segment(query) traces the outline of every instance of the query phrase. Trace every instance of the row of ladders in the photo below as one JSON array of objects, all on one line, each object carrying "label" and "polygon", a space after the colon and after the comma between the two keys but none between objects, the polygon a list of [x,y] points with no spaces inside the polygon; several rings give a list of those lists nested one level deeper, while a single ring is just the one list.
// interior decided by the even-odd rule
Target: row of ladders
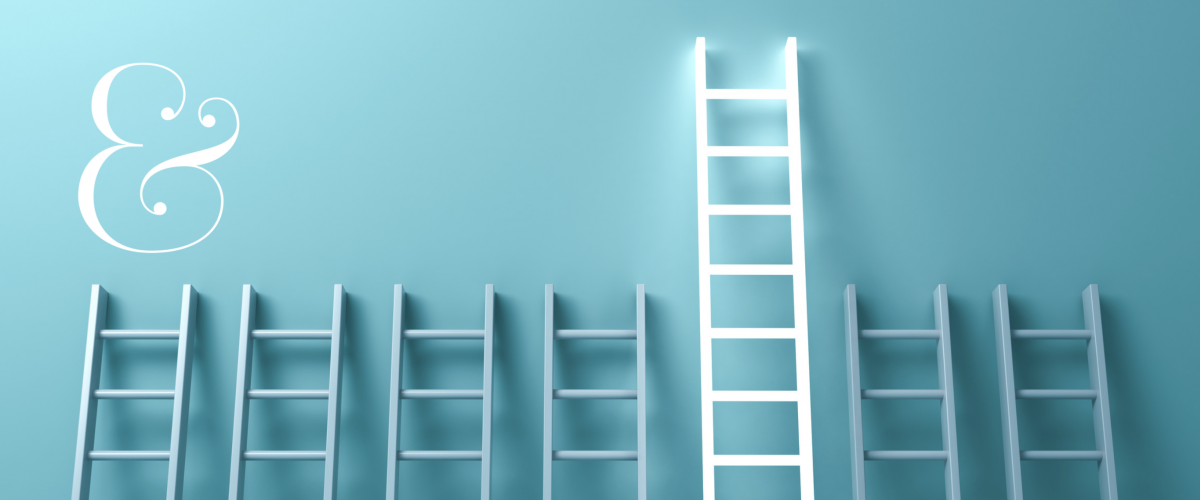
[{"label": "row of ladders", "polygon": [[[785,89],[707,89],[705,38],[698,38],[695,47],[695,63],[697,146],[697,184],[698,192],[700,308],[703,493],[703,500],[715,500],[715,471],[717,466],[799,466],[801,499],[814,499],[814,485],[809,378],[807,316],[799,114],[797,52],[795,38],[788,38],[783,55],[785,71]],[[784,401],[797,403],[799,455],[716,455],[714,448],[714,403],[722,401]],[[713,391],[712,356],[713,339],[792,339],[795,345],[796,367],[796,391]],[[713,328],[711,309],[711,279],[719,275],[792,275],[794,323],[793,328]],[[710,217],[719,215],[790,215],[791,243],[791,265],[714,265],[710,257]],[[788,157],[789,205],[713,205],[709,203],[709,157],[764,157]],[[787,146],[708,146],[707,101],[717,99],[765,99],[786,101]]]},{"label": "row of ladders", "polygon": [[[166,499],[179,500],[182,496],[185,450],[189,408],[193,337],[195,333],[197,293],[190,285],[184,285],[179,328],[174,330],[118,330],[106,328],[108,293],[99,285],[92,285],[83,375],[83,386],[71,500],[87,500],[90,496],[91,475],[93,462],[99,460],[164,460],[168,462]],[[94,450],[97,405],[99,399],[173,399],[172,421],[169,451],[118,451]],[[158,339],[178,341],[175,384],[173,390],[99,389],[104,341],[107,339],[153,340]]]},{"label": "row of ladders", "polygon": [[[1009,500],[1023,500],[1021,460],[1077,460],[1098,462],[1100,491],[1102,500],[1118,500],[1109,405],[1109,400],[1098,288],[1094,283],[1082,292],[1085,329],[1081,330],[1015,330],[1011,328],[1007,287],[1001,283],[993,292],[993,300],[999,371],[1005,465]],[[1096,450],[1021,450],[1019,444],[1018,423],[1016,404],[1017,399],[1084,399],[1092,401]],[[1012,339],[1077,339],[1086,341],[1091,388],[1087,389],[1015,389]]]},{"label": "row of ladders", "polygon": [[[543,500],[552,500],[552,474],[554,461],[577,460],[636,460],[638,468],[638,500],[646,500],[647,496],[645,340],[645,308],[644,285],[638,284],[636,300],[637,307],[636,330],[587,330],[557,329],[555,325],[554,306],[555,302],[553,285],[545,285],[545,314],[544,379]],[[555,399],[637,399],[637,450],[630,451],[616,450],[555,450],[553,446],[553,403]],[[554,339],[630,339],[636,341],[636,390],[604,389],[554,389]]]},{"label": "row of ladders", "polygon": [[[256,315],[257,294],[251,285],[243,285],[238,365],[234,414],[229,500],[243,500],[246,460],[303,460],[324,461],[324,500],[336,500],[337,488],[340,401],[345,292],[342,285],[334,285],[332,323],[330,330],[269,330],[257,328]],[[326,448],[322,451],[269,451],[247,450],[249,403],[253,399],[327,399],[327,419]],[[280,339],[331,340],[329,383],[326,389],[300,390],[252,389],[252,363],[255,340],[276,340]]]},{"label": "row of ladders", "polygon": [[[854,285],[848,285],[845,290],[845,303],[847,338],[847,348],[850,394],[851,431],[853,459],[853,500],[866,500],[865,477],[865,460],[931,460],[945,462],[945,487],[947,500],[961,500],[960,492],[950,333],[946,284],[941,284],[934,290],[934,330],[864,330],[859,328],[858,321],[856,289]],[[941,401],[942,439],[943,450],[864,450],[861,401],[865,399],[935,399]],[[936,340],[939,389],[861,389],[860,374],[859,339]]]},{"label": "row of ladders", "polygon": [[[391,389],[389,404],[388,463],[385,500],[397,500],[397,471],[399,460],[468,460],[481,462],[481,499],[488,500],[490,496],[493,376],[494,288],[492,284],[485,285],[483,329],[477,330],[426,330],[405,328],[405,293],[402,285],[395,285],[392,333]],[[482,399],[482,450],[400,450],[401,401],[405,399]],[[411,340],[426,339],[458,339],[483,341],[483,386],[481,390],[428,389],[403,389],[403,349],[405,339]]]}]

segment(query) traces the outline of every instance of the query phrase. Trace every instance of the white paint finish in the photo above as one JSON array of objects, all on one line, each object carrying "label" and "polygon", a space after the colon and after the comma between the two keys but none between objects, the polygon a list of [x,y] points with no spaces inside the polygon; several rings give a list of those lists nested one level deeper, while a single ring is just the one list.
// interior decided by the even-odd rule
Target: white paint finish
[{"label": "white paint finish", "polygon": [[169,72],[179,81],[181,88],[181,99],[178,109],[164,108],[159,115],[165,120],[172,120],[180,114],[186,101],[186,89],[182,79],[176,72],[165,66],[151,63],[132,63],[115,68],[103,76],[94,89],[91,108],[94,121],[103,135],[117,144],[100,152],[89,161],[81,177],[78,192],[78,204],[85,222],[96,235],[109,244],[121,249],[139,253],[167,253],[188,248],[207,238],[216,228],[223,214],[224,198],[220,183],[211,172],[200,166],[217,160],[230,150],[236,141],[240,130],[240,120],[236,108],[228,100],[221,98],[210,98],[203,101],[197,109],[198,119],[204,127],[213,127],[216,122],[215,116],[203,114],[204,106],[211,101],[221,101],[229,105],[235,116],[235,130],[230,138],[216,146],[172,158],[157,164],[144,175],[139,190],[140,203],[151,214],[164,215],[168,209],[165,203],[157,202],[152,208],[147,205],[144,194],[145,185],[153,175],[170,168],[187,167],[200,170],[212,178],[220,196],[220,209],[212,226],[204,235],[188,244],[174,248],[151,250],[133,248],[119,242],[108,233],[101,224],[95,208],[95,185],[102,166],[109,157],[120,149],[144,146],[123,140],[113,130],[108,118],[108,97],[111,86],[117,75],[127,68],[138,66],[147,66],[160,68]]},{"label": "white paint finish", "polygon": [[[705,38],[698,38],[695,46],[697,154],[697,171],[700,303],[703,500],[715,500],[715,467],[720,466],[795,466],[800,468],[801,498],[814,499],[814,482],[808,360],[806,280],[804,254],[803,199],[799,126],[798,70],[795,38],[789,38],[784,51],[785,89],[707,89]],[[716,455],[714,448],[713,405],[714,401],[796,401],[799,431],[798,455]],[[796,370],[796,391],[713,391],[712,340],[719,338],[767,338],[795,340]],[[711,310],[711,278],[715,275],[789,275],[793,277],[794,328],[713,328]],[[788,215],[791,222],[792,265],[711,265],[709,214],[762,215]],[[709,205],[708,158],[716,156],[757,157],[788,157],[790,205]],[[788,146],[708,146],[707,103],[708,99],[786,99]]]}]

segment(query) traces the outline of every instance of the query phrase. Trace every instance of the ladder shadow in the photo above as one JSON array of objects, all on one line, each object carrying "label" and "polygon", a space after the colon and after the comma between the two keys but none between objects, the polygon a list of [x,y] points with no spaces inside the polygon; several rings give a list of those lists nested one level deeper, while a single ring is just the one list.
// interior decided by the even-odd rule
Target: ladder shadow
[{"label": "ladder shadow", "polygon": [[[1178,444],[1165,442],[1159,433],[1152,432],[1157,423],[1154,413],[1138,410],[1152,407],[1155,402],[1155,394],[1143,388],[1162,387],[1161,383],[1149,379],[1146,375],[1150,371],[1138,368],[1134,358],[1139,349],[1135,334],[1139,329],[1132,307],[1127,308],[1124,300],[1108,298],[1101,290],[1100,300],[1105,349],[1114,445],[1114,461],[1117,467],[1117,485],[1124,484],[1126,490],[1161,493],[1160,497],[1167,497],[1174,489],[1163,481],[1155,480],[1156,474],[1176,468],[1160,450],[1178,448]],[[1143,336],[1140,340],[1144,346],[1147,340]],[[1138,457],[1137,462],[1127,457]]]},{"label": "ladder shadow", "polygon": [[[376,379],[367,372],[372,345],[369,339],[365,338],[366,330],[357,326],[370,323],[365,317],[368,312],[357,306],[353,294],[346,290],[343,305],[344,325],[343,329],[341,401],[339,422],[340,458],[338,477],[339,497],[356,498],[366,491],[374,491],[379,487],[374,479],[384,475],[381,461],[376,458],[386,455],[386,444],[372,433],[357,430],[371,428],[370,415],[363,411],[364,405],[359,402],[368,402],[373,400],[371,389],[379,386],[371,383]],[[385,378],[382,387],[388,387]],[[351,455],[345,452],[353,449]]]}]

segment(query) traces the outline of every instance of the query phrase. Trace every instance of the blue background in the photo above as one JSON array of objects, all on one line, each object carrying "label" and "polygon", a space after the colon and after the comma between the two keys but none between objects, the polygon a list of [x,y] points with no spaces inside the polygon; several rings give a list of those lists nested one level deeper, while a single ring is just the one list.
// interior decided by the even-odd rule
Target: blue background
[{"label": "blue background", "polygon": [[[714,1],[568,3],[524,0],[503,2],[309,3],[9,3],[0,8],[0,320],[4,340],[0,353],[0,497],[65,498],[70,494],[89,284],[109,289],[112,327],[169,328],[177,324],[180,284],[192,283],[201,294],[184,497],[221,499],[227,492],[240,285],[255,284],[265,328],[321,328],[328,324],[332,284],[343,283],[349,295],[340,494],[349,500],[383,497],[392,284],[405,283],[416,328],[473,328],[481,321],[483,284],[495,283],[497,297],[494,499],[530,499],[540,494],[543,284],[555,283],[566,328],[630,328],[635,284],[647,285],[651,498],[700,498],[700,458],[693,46],[696,35],[708,37],[711,87],[782,87],[781,49],[787,36],[799,37],[814,440],[818,499],[849,499],[850,471],[842,289],[856,283],[863,328],[931,328],[933,287],[949,284],[964,498],[1005,498],[990,291],[1008,283],[1016,328],[1081,328],[1080,292],[1089,282],[1101,285],[1119,489],[1125,498],[1185,498],[1197,488],[1196,366],[1197,180],[1199,7],[1182,2],[1128,5],[1076,1],[981,4],[928,0],[904,2]],[[225,217],[211,237],[191,249],[163,255],[139,255],[108,246],[85,227],[75,200],[80,173],[90,157],[111,145],[92,123],[89,98],[98,79],[117,65],[144,61],[167,65],[183,76],[189,96],[182,116],[164,123],[157,111],[178,104],[178,85],[162,70],[135,67],[117,78],[110,103],[116,133],[147,147],[120,151],[103,167],[96,193],[100,219],[119,241],[156,248],[188,241],[211,224],[218,202],[210,179],[181,168],[155,176],[146,193],[172,207],[159,218],[139,208],[135,188],[150,165],[216,144],[232,133],[232,114],[210,103],[218,125],[208,130],[195,121],[195,105],[211,95],[230,99],[241,113],[241,135],[230,153],[208,166],[226,190]],[[769,405],[717,408],[719,453],[785,453],[794,448],[794,414]],[[630,448],[634,442],[633,403],[589,402],[559,407],[557,448]],[[916,401],[865,404],[866,444],[871,449],[937,448],[937,410]],[[478,403],[454,402],[407,408],[404,447],[477,448]],[[164,449],[169,429],[168,403],[102,403],[98,448]],[[319,402],[255,405],[250,444],[256,448],[317,448],[325,420]],[[1093,447],[1088,405],[1077,401],[1021,404],[1025,448]],[[558,387],[632,387],[633,352],[629,347],[581,344],[561,346]],[[747,342],[723,346],[716,362],[718,387],[789,387],[787,345]],[[936,382],[931,345],[863,344],[864,388],[927,387]],[[1020,388],[1082,387],[1087,382],[1082,342],[1018,347]],[[108,350],[104,387],[169,387],[174,346],[131,342]],[[556,499],[628,498],[635,492],[633,464],[570,463],[556,466]],[[412,353],[410,379],[428,387],[469,388],[479,379],[478,346],[431,344]],[[717,319],[731,323],[788,321],[786,283],[741,282],[718,292]],[[283,343],[260,351],[258,381],[276,387],[320,387],[328,348]],[[472,498],[479,493],[475,463],[405,464],[400,468],[406,498]],[[938,464],[871,463],[866,471],[872,499],[938,498],[944,493]],[[247,499],[320,498],[318,463],[253,464],[248,468]],[[1097,499],[1093,463],[1026,464],[1026,499]],[[96,467],[93,499],[162,498],[165,464],[102,463]],[[712,109],[714,142],[771,144],[782,136],[781,108]],[[794,471],[771,469],[721,472],[719,499],[794,498]],[[763,164],[731,173],[714,164],[714,199],[777,200],[778,165]],[[713,223],[752,245],[714,249],[714,258],[778,258],[778,224]]]}]

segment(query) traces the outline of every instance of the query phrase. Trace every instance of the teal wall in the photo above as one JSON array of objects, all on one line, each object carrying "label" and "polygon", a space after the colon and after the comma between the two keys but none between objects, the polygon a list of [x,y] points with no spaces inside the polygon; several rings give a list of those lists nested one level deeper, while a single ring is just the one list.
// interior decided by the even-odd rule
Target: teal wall
[{"label": "teal wall", "polygon": [[[696,36],[708,36],[713,87],[781,86],[780,50],[787,35],[799,39],[816,490],[819,499],[849,499],[850,460],[841,290],[856,283],[864,328],[931,328],[933,288],[949,286],[964,498],[1003,499],[1004,491],[991,289],[1007,282],[1018,328],[1081,328],[1080,290],[1098,282],[1102,295],[1119,489],[1124,498],[1187,498],[1197,489],[1196,365],[1197,231],[1200,108],[1197,24],[1200,8],[1180,1],[1132,5],[1020,1],[996,5],[930,0],[904,2],[712,1],[570,3],[522,0],[505,2],[119,3],[11,2],[0,8],[0,376],[0,498],[68,498],[73,464],[89,284],[105,285],[115,328],[167,328],[177,322],[180,285],[192,283],[201,294],[184,498],[219,499],[227,492],[240,285],[255,284],[267,328],[320,328],[328,323],[332,284],[343,283],[349,295],[340,493],[348,500],[383,497],[392,284],[405,283],[417,328],[473,327],[481,321],[483,284],[497,286],[494,499],[536,499],[541,483],[542,285],[557,285],[564,324],[578,328],[631,327],[635,283],[646,283],[648,310],[650,495],[656,499],[700,498],[696,202],[692,47]],[[166,65],[181,74],[189,95],[182,116],[164,123],[158,110],[178,104],[179,86],[162,70],[134,67],[117,78],[110,105],[115,130],[145,148],[121,150],[105,165],[95,190],[100,218],[116,239],[152,247],[190,241],[213,221],[218,197],[207,175],[187,168],[163,172],[147,186],[148,201],[166,201],[172,211],[156,217],[138,207],[136,187],[150,165],[217,144],[233,133],[230,111],[211,103],[217,126],[205,129],[194,118],[200,100],[219,95],[237,105],[242,127],[234,149],[208,166],[225,190],[224,218],[210,238],[187,250],[159,255],[134,254],[103,243],[84,224],[75,196],[85,163],[110,144],[89,114],[92,91],[101,76],[120,65],[144,61]],[[794,414],[772,407],[719,407],[717,451],[756,453],[794,450]],[[563,404],[556,443],[561,447],[627,448],[635,441],[632,402]],[[937,448],[936,410],[918,403],[871,402],[865,417],[868,448]],[[325,420],[319,402],[254,405],[250,444],[256,448],[317,448]],[[405,447],[478,447],[478,403],[411,404]],[[170,405],[153,402],[101,404],[98,446],[151,449],[166,446]],[[729,343],[717,358],[718,387],[788,387],[788,343]],[[560,387],[632,387],[633,352],[627,346],[563,345]],[[1027,448],[1089,448],[1093,441],[1086,402],[1021,406]],[[929,346],[878,344],[863,348],[866,387],[926,387],[935,382]],[[477,345],[432,345],[411,349],[410,377],[426,387],[470,388],[479,374]],[[166,387],[173,365],[170,345],[114,344],[106,360],[106,387]],[[1079,387],[1086,383],[1082,345],[1050,343],[1018,350],[1022,387]],[[632,463],[558,465],[556,499],[627,499],[635,492]],[[259,383],[314,388],[322,383],[327,349],[284,343],[261,350]],[[403,464],[406,498],[467,499],[477,495],[476,464]],[[1026,499],[1097,499],[1094,466],[1086,462],[1026,465]],[[251,464],[247,499],[319,499],[319,464]],[[939,498],[943,488],[937,464],[868,464],[871,499]],[[93,499],[162,499],[164,464],[107,463],[96,466]],[[723,283],[748,293],[719,292],[719,322],[786,322],[778,283]],[[767,144],[780,139],[783,112],[778,107],[714,109],[713,140]],[[718,478],[720,499],[795,498],[793,471],[724,471]],[[714,165],[714,198],[768,201],[779,166],[768,163],[736,170]],[[778,257],[779,225],[713,224],[751,246],[714,249],[721,259]]]}]

